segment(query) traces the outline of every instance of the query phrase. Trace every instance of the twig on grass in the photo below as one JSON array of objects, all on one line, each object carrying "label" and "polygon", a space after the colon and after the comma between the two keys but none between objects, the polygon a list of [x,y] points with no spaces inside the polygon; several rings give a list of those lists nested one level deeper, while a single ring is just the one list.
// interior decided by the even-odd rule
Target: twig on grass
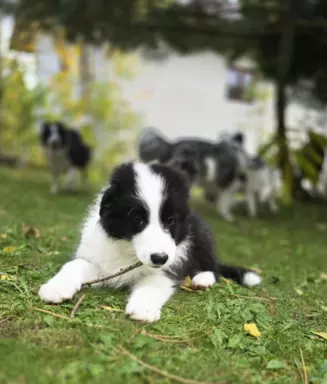
[{"label": "twig on grass", "polygon": [[182,336],[171,338],[173,337],[169,337],[162,335],[158,335],[146,332],[145,330],[141,331],[141,335],[147,336],[155,340],[156,340],[168,343],[187,344],[193,342],[193,341],[202,337],[206,335],[208,333],[204,333],[200,335],[194,337],[190,339],[186,339],[181,337]]},{"label": "twig on grass", "polygon": [[141,262],[138,262],[126,268],[121,270],[118,272],[112,275],[98,279],[82,284],[82,288],[86,287],[90,287],[93,284],[105,281],[111,279],[112,279],[126,273],[135,269],[143,265]]},{"label": "twig on grass", "polygon": [[160,369],[145,362],[141,360],[136,356],[121,346],[118,346],[119,350],[141,365],[160,375],[184,384],[223,384],[227,382],[221,382],[217,383],[213,382],[202,382],[177,376],[166,371]]},{"label": "twig on grass", "polygon": [[41,312],[51,315],[51,316],[67,320],[69,320],[69,317],[63,315],[57,314],[47,310],[36,307],[30,307],[31,309]]},{"label": "twig on grass", "polygon": [[71,312],[70,317],[72,319],[73,319],[82,301],[83,301],[85,297],[84,293],[78,300],[74,306]]},{"label": "twig on grass", "polygon": [[308,384],[307,370],[306,369],[303,353],[301,347],[300,349],[301,357],[303,372],[303,382],[304,384]]}]

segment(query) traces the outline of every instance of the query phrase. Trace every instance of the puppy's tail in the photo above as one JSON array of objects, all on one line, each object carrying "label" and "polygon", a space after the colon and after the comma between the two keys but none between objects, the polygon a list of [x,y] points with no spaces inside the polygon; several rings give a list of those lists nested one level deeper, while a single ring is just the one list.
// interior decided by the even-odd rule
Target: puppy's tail
[{"label": "puppy's tail", "polygon": [[261,276],[255,272],[248,269],[242,267],[225,265],[220,264],[218,268],[218,274],[223,277],[227,279],[230,279],[241,285],[251,287],[251,286],[255,286],[260,284],[262,280]]}]

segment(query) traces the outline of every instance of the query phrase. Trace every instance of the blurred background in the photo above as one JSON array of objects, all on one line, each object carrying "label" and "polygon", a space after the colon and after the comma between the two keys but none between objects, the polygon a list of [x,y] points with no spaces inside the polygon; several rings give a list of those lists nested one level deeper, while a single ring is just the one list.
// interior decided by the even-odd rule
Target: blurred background
[{"label": "blurred background", "polygon": [[45,167],[46,163],[39,142],[38,130],[41,122],[59,120],[79,131],[95,152],[89,176],[94,184],[103,181],[103,175],[112,165],[126,158],[137,156],[135,143],[142,129],[147,126],[155,127],[171,140],[188,137],[216,140],[223,134],[241,131],[246,135],[246,148],[249,153],[262,155],[268,162],[281,170],[290,195],[294,195],[294,169],[300,168],[302,176],[314,186],[318,180],[323,160],[323,150],[326,143],[327,57],[325,53],[327,45],[327,3],[321,0],[178,0],[110,0],[105,1],[67,0],[9,0],[0,2],[1,43],[0,48],[0,163],[18,167]]}]

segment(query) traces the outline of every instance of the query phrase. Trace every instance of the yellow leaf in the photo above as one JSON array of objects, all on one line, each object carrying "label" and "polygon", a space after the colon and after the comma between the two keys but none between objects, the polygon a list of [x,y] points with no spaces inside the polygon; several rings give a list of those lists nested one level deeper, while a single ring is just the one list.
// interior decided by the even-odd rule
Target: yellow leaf
[{"label": "yellow leaf", "polygon": [[180,288],[185,291],[191,292],[195,292],[195,291],[192,286],[192,281],[190,277],[188,276],[187,276],[184,281],[181,285]]},{"label": "yellow leaf", "polygon": [[261,335],[261,333],[258,329],[255,323],[247,323],[249,324],[244,324],[244,330],[250,334],[251,336],[256,337],[260,337]]},{"label": "yellow leaf", "polygon": [[327,333],[325,332],[321,332],[311,331],[314,335],[319,336],[321,338],[322,338],[327,341]]},{"label": "yellow leaf", "polygon": [[327,273],[321,273],[320,276],[321,279],[327,280]]},{"label": "yellow leaf", "polygon": [[225,282],[227,284],[231,284],[231,281],[230,280],[223,277],[221,277],[221,280]]},{"label": "yellow leaf", "polygon": [[14,281],[18,279],[16,277],[5,274],[0,274],[0,280],[3,280]]},{"label": "yellow leaf", "polygon": [[187,276],[184,281],[182,285],[188,288],[190,288],[192,284],[191,278],[188,276]]},{"label": "yellow leaf", "polygon": [[14,246],[9,246],[4,248],[3,247],[3,252],[6,253],[11,253],[16,252],[14,251],[18,248]]},{"label": "yellow leaf", "polygon": [[8,237],[7,234],[3,233],[4,234],[0,234],[0,238],[2,239],[6,239]]}]

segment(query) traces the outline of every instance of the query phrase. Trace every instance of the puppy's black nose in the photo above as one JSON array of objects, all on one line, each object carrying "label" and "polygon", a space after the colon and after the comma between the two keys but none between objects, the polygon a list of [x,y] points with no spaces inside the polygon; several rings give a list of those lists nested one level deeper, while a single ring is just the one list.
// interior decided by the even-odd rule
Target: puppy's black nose
[{"label": "puppy's black nose", "polygon": [[151,258],[152,263],[155,265],[164,265],[168,259],[168,255],[164,253],[154,253],[156,254],[151,254],[150,258]]}]

